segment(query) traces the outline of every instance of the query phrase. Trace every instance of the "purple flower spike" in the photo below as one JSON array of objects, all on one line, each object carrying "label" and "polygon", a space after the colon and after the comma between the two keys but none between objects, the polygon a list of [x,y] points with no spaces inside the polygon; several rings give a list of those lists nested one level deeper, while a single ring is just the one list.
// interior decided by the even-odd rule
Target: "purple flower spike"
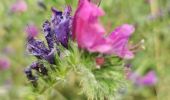
[{"label": "purple flower spike", "polygon": [[47,48],[46,47],[44,43],[45,42],[39,41],[41,40],[36,40],[33,38],[28,38],[28,42],[27,47],[28,52],[33,55],[40,59],[45,59],[46,60],[51,64],[55,64],[55,57],[54,50],[50,50]]},{"label": "purple flower spike", "polygon": [[72,10],[71,6],[66,6],[64,10],[64,14],[63,15],[70,17]]},{"label": "purple flower spike", "polygon": [[53,28],[56,24],[57,25],[61,22],[62,16],[62,12],[57,10],[56,8],[52,7],[51,9],[52,13],[51,22],[53,24]]},{"label": "purple flower spike", "polygon": [[64,20],[56,27],[55,27],[54,31],[56,35],[56,41],[57,43],[61,43],[63,46],[67,48],[68,46],[68,40],[69,36],[68,38],[70,30],[69,27],[69,21],[70,20],[66,19]]},{"label": "purple flower spike", "polygon": [[54,34],[51,29],[51,23],[49,21],[45,21],[43,25],[43,29],[44,33],[48,46],[50,50],[54,48]]},{"label": "purple flower spike", "polygon": [[71,31],[71,26],[70,28],[72,17],[71,19],[70,13],[71,15],[71,7],[69,6],[68,5],[65,9],[64,13],[63,13],[59,11],[54,8],[52,8],[53,15],[51,19],[52,28],[53,28],[56,38],[57,45],[59,43],[60,43],[65,47],[67,48],[68,46],[68,41],[69,35]]}]

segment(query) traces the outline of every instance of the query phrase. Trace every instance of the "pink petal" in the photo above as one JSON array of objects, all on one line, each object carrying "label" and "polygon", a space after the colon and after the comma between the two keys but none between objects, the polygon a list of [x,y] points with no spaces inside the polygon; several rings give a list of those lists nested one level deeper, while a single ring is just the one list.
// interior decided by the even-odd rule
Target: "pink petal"
[{"label": "pink petal", "polygon": [[145,76],[141,78],[141,83],[145,85],[150,85],[148,86],[152,85],[155,85],[157,83],[157,79],[156,75],[154,71],[149,71],[151,72],[148,72]]},{"label": "pink petal", "polygon": [[78,8],[74,16],[73,23],[73,38],[75,38],[76,39],[79,46],[80,47],[85,49],[91,52],[96,52],[108,54],[115,54],[123,58],[129,59],[133,58],[133,54],[132,52],[128,50],[127,46],[129,37],[134,31],[134,27],[130,25],[126,24],[123,25],[117,28],[107,37],[104,36],[105,30],[98,20],[100,16],[104,15],[104,13],[100,8],[93,4],[88,1],[90,0],[79,0]]},{"label": "pink petal", "polygon": [[103,11],[96,6],[97,5],[91,4],[86,0],[80,0],[79,6],[74,17],[73,26],[73,35],[76,34],[76,40],[77,40],[80,47],[84,48],[88,48],[94,45],[95,41],[98,39],[102,38],[102,34],[104,34],[104,28],[99,24],[98,23],[97,17],[103,15]]},{"label": "pink petal", "polygon": [[31,37],[36,37],[38,34],[38,28],[33,24],[29,25],[28,25],[25,30],[28,36]]},{"label": "pink petal", "polygon": [[128,41],[131,35],[134,31],[135,30],[133,26],[131,25],[125,24],[121,26],[116,28],[107,38],[109,42],[110,41],[112,44],[112,50],[109,52],[112,53],[117,54],[119,56],[126,59],[130,59],[133,58],[134,55],[133,54],[129,49],[128,51],[127,43],[128,45]]},{"label": "pink petal", "polygon": [[1,70],[8,69],[9,68],[11,64],[10,65],[10,60],[6,58],[0,58],[0,70],[3,69]]},{"label": "pink petal", "polygon": [[11,11],[14,12],[25,12],[27,9],[27,3],[23,0],[16,0],[18,1],[14,3],[11,7]]},{"label": "pink petal", "polygon": [[152,71],[148,72],[145,76],[142,76],[134,72],[130,72],[130,76],[129,74],[128,78],[130,80],[135,84],[139,86],[151,86],[156,84],[157,83],[157,79],[156,75],[154,71]]}]

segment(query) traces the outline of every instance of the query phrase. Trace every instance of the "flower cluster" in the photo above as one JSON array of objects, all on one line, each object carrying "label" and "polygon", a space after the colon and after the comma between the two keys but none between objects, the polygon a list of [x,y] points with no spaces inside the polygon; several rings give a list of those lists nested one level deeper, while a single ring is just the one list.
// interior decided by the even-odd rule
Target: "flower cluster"
[{"label": "flower cluster", "polygon": [[[46,46],[44,42],[40,40],[35,39],[34,34],[35,33],[34,28],[31,30],[27,30],[28,34],[27,51],[28,49],[29,54],[34,55],[38,60],[25,69],[25,73],[28,79],[32,82],[33,86],[37,86],[37,78],[32,71],[33,70],[41,75],[46,76],[50,76],[48,68],[42,61],[47,61],[49,65],[57,66],[56,73],[64,70],[65,71],[60,73],[69,73],[73,70],[79,74],[79,78],[81,77],[80,81],[82,82],[82,91],[88,96],[92,96],[89,98],[100,97],[103,99],[106,95],[111,96],[122,84],[123,76],[123,72],[121,68],[123,59],[132,59],[134,56],[133,52],[128,48],[128,41],[130,37],[135,30],[133,26],[128,24],[124,24],[116,28],[111,34],[107,35],[103,26],[99,22],[99,17],[104,16],[104,11],[97,6],[92,0],[79,0],[78,7],[73,17],[71,15],[71,7],[67,6],[63,12],[59,11],[52,6],[51,12],[52,10],[52,16],[50,21],[46,20],[43,24],[43,32],[48,46]],[[69,56],[63,57],[63,53],[60,46],[62,46],[69,52]],[[61,65],[64,68],[60,70]],[[73,44],[79,44],[76,46]],[[69,41],[72,39],[71,43]],[[59,62],[59,64],[55,62]],[[94,89],[96,92],[94,93]]]},{"label": "flower cluster", "polygon": [[60,51],[59,50],[58,45],[62,45],[63,47],[68,48],[68,44],[69,38],[71,35],[71,24],[72,20],[71,13],[71,7],[69,6],[67,6],[64,11],[65,12],[59,11],[53,7],[52,6],[51,12],[52,10],[52,16],[50,21],[46,20],[43,24],[43,29],[44,35],[46,39],[48,46],[45,45],[44,41],[39,40],[35,39],[36,34],[37,36],[37,31],[35,27],[33,26],[28,26],[28,28],[26,30],[27,34],[28,32],[27,45],[27,49],[28,53],[35,56],[38,60],[39,61],[35,62],[26,69],[25,71],[27,78],[33,82],[34,84],[37,79],[32,73],[32,70],[34,70],[44,75],[48,75],[46,67],[42,64],[44,63],[40,63],[40,60],[45,60],[49,62],[51,64],[56,65],[55,60],[56,50],[58,55]]}]

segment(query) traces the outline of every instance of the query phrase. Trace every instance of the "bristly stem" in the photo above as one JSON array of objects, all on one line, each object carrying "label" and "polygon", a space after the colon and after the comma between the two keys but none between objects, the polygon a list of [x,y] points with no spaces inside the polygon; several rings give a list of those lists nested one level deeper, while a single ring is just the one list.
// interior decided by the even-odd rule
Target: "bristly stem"
[{"label": "bristly stem", "polygon": [[156,0],[150,0],[150,3],[151,15],[155,17],[159,15],[160,11],[159,10],[158,1]]},{"label": "bristly stem", "polygon": [[98,4],[98,8],[99,7],[102,1],[103,0],[89,0],[89,2],[92,2],[96,4],[97,6]]},{"label": "bristly stem", "polygon": [[100,0],[98,6],[100,6],[100,5],[102,1],[103,0]]}]

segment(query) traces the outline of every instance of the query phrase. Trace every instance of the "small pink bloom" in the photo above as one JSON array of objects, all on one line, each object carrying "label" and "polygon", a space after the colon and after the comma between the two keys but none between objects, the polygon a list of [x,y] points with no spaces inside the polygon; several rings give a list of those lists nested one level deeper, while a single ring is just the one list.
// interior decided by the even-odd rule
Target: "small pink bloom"
[{"label": "small pink bloom", "polygon": [[38,34],[38,28],[33,24],[29,25],[28,25],[25,30],[28,36],[31,37],[36,37]]},{"label": "small pink bloom", "polygon": [[128,41],[129,38],[134,31],[134,27],[130,25],[126,24],[116,28],[109,36],[105,36],[105,30],[98,20],[99,17],[104,15],[104,11],[94,4],[89,2],[88,0],[79,0],[78,8],[74,16],[73,23],[73,38],[77,40],[79,47],[82,48],[86,49],[91,52],[97,52],[107,54],[114,54],[122,58],[130,59],[133,58],[133,53],[130,51],[129,51],[127,47]]},{"label": "small pink bloom", "polygon": [[11,7],[11,11],[14,12],[23,12],[27,11],[27,3],[23,0],[17,0]]},{"label": "small pink bloom", "polygon": [[151,86],[156,84],[157,82],[157,77],[154,71],[151,71],[149,72],[145,75],[144,76],[140,76],[139,74],[132,72],[129,74],[128,79],[130,80],[135,84],[139,86]]},{"label": "small pink bloom", "polygon": [[104,57],[98,57],[94,60],[96,60],[96,64],[98,65],[102,65],[106,62],[105,61]]},{"label": "small pink bloom", "polygon": [[151,71],[149,72],[144,76],[139,80],[141,80],[141,84],[148,85],[148,86],[155,85],[157,83],[157,79],[156,75],[154,71]]},{"label": "small pink bloom", "polygon": [[5,70],[3,69],[8,69],[10,67],[10,63],[9,59],[5,58],[0,58],[0,69]]}]

